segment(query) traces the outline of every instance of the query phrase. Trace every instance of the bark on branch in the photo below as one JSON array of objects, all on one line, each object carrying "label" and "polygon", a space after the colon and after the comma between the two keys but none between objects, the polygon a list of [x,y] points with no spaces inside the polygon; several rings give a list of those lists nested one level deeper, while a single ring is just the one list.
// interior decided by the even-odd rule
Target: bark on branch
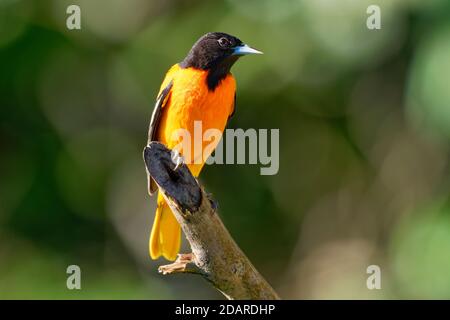
[{"label": "bark on branch", "polygon": [[157,142],[151,142],[144,150],[144,158],[147,169],[159,187],[181,226],[191,247],[192,253],[180,254],[177,260],[172,264],[160,267],[159,271],[164,274],[181,273],[190,273],[199,274],[211,283],[229,299],[279,299],[277,294],[251,263],[232,238],[220,219],[215,209],[213,202],[190,172],[187,166],[183,164],[177,168],[172,160],[171,151],[162,144]]}]

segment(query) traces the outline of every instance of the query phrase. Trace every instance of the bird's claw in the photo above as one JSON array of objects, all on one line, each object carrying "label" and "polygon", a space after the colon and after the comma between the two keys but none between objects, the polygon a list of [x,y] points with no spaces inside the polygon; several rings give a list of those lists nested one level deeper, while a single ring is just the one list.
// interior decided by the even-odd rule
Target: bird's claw
[{"label": "bird's claw", "polygon": [[176,150],[172,150],[171,155],[172,162],[176,165],[175,166],[173,170],[175,171],[184,163],[184,159],[182,155]]},{"label": "bird's claw", "polygon": [[218,201],[214,199],[211,193],[208,193],[206,194],[213,210],[215,212],[219,209],[219,205]]}]

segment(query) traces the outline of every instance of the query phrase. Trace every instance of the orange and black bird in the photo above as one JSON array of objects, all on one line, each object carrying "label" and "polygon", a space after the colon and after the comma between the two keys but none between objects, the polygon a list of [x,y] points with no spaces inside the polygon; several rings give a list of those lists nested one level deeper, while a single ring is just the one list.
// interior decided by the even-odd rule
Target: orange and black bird
[{"label": "orange and black bird", "polygon": [[[250,54],[260,54],[263,53],[250,47],[237,38],[226,33],[212,32],[204,35],[195,43],[183,61],[172,66],[167,73],[160,88],[149,126],[148,142],[157,140],[172,149],[181,142],[173,134],[180,129],[187,130],[194,138],[194,121],[201,121],[202,136],[207,129],[218,129],[221,133],[225,129],[228,119],[233,115],[235,107],[235,100],[236,82],[230,70],[234,63],[242,56]],[[157,208],[150,237],[149,248],[151,258],[156,259],[162,255],[169,260],[174,260],[179,250],[181,241],[181,229],[171,210],[159,192],[157,199]],[[211,149],[211,142],[205,143],[201,140],[203,147],[206,143],[210,152],[206,156],[193,149],[192,159],[203,159],[199,161],[186,163],[192,174],[197,178],[207,158],[220,141],[214,141]],[[149,193],[152,194],[158,189],[156,184],[148,174],[148,185]]]}]

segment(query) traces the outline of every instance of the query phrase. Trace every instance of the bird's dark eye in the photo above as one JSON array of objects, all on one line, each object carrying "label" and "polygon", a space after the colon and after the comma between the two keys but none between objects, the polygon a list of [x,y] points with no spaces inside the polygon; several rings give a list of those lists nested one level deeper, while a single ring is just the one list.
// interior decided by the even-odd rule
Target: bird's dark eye
[{"label": "bird's dark eye", "polygon": [[226,48],[230,46],[230,41],[224,37],[223,37],[219,39],[218,42],[220,46]]}]

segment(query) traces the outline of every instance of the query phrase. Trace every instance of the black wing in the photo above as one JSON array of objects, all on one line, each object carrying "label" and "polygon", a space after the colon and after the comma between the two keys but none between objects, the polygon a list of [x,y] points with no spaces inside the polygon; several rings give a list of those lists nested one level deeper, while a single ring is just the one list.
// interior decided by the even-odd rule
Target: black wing
[{"label": "black wing", "polygon": [[[156,101],[149,125],[148,136],[148,144],[152,141],[157,141],[157,131],[161,117],[163,108],[167,102],[170,95],[170,91],[173,85],[173,79],[163,90],[158,97]],[[148,191],[151,196],[157,189],[157,186],[155,182],[151,177],[146,167],[148,182]]]},{"label": "black wing", "polygon": [[228,118],[228,120],[233,117],[234,113],[235,115],[236,105],[236,92],[234,96],[233,109],[231,113]]}]

